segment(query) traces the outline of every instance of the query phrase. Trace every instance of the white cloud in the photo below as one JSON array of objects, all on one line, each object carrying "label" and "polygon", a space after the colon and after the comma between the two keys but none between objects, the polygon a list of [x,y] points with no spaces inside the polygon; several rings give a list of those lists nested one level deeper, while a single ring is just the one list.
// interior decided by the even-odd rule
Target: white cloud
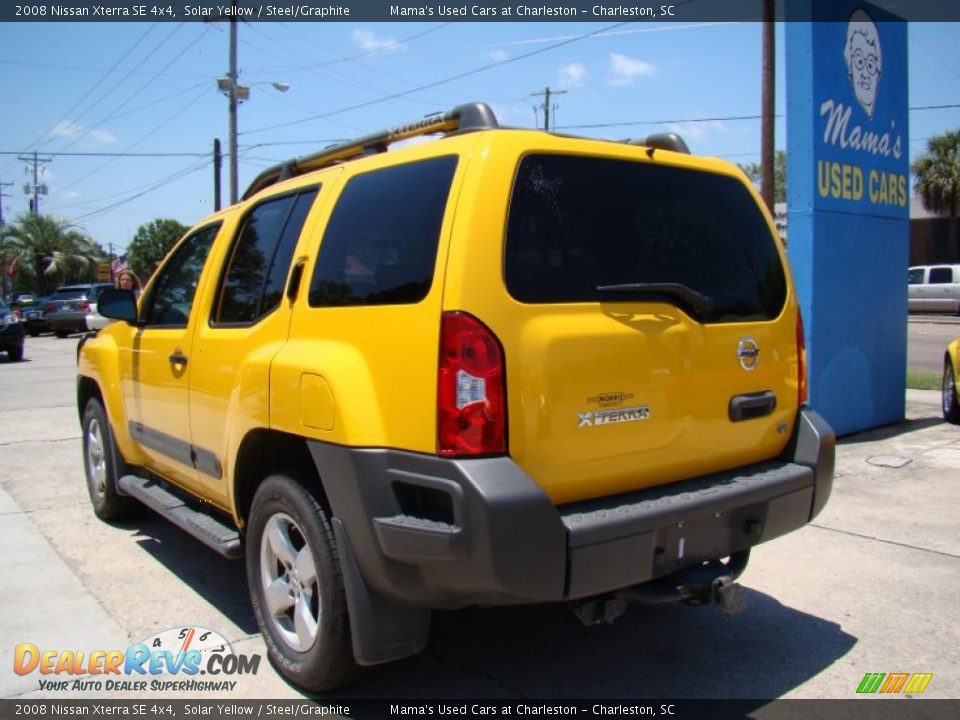
[{"label": "white cloud", "polygon": [[619,86],[632,85],[637,77],[653,75],[656,71],[655,66],[650,63],[641,60],[633,59],[619,53],[610,53],[609,77],[607,81],[609,85]]},{"label": "white cloud", "polygon": [[729,129],[726,124],[720,121],[707,121],[694,123],[688,122],[671,124],[668,128],[669,132],[674,132],[686,139],[700,140],[710,133],[714,132],[718,134],[726,134]]},{"label": "white cloud", "polygon": [[70,139],[86,138],[94,144],[109,144],[115,142],[117,139],[115,135],[107,130],[103,129],[90,129],[77,124],[69,120],[61,120],[55,124],[49,133],[55,137]]},{"label": "white cloud", "polygon": [[563,89],[579,87],[583,86],[587,75],[587,69],[583,64],[574,62],[563,65],[559,71],[559,83]]},{"label": "white cloud", "polygon": [[488,57],[495,62],[503,62],[509,58],[508,54],[503,49],[498,49],[492,51],[488,53]]},{"label": "white cloud", "polygon": [[372,31],[358,29],[353,31],[352,37],[355,43],[361,50],[366,51],[391,50],[405,49],[405,45],[398,43],[394,38],[381,38],[376,36]]},{"label": "white cloud", "polygon": [[80,196],[79,192],[72,190],[64,190],[66,191],[61,191],[57,193],[61,198],[66,199],[74,199]]}]

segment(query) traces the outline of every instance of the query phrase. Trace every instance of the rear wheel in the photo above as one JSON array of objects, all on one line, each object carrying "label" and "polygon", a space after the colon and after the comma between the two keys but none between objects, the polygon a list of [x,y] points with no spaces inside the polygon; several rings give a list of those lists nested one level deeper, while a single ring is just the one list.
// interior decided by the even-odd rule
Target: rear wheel
[{"label": "rear wheel", "polygon": [[63,339],[64,338],[68,337],[70,333],[68,331],[62,330],[55,330],[54,332],[57,338]]},{"label": "rear wheel", "polygon": [[41,331],[34,329],[29,329],[27,330],[28,334],[32,337],[35,337],[39,335]]},{"label": "rear wheel", "polygon": [[118,478],[127,472],[127,466],[116,450],[106,413],[100,401],[96,398],[92,398],[87,402],[82,421],[82,443],[85,469],[88,491],[94,511],[98,518],[108,521],[122,520],[132,515],[137,508],[136,500],[119,494],[116,486]]},{"label": "rear wheel", "polygon": [[272,475],[262,482],[253,500],[246,537],[246,566],[254,613],[275,666],[292,682],[310,691],[321,692],[345,686],[362,672],[353,656],[345,592],[335,540],[326,512],[302,482],[285,475]]},{"label": "rear wheel", "polygon": [[8,356],[8,360],[12,362],[18,362],[22,360],[24,355],[24,350],[23,346],[9,348],[7,352]]},{"label": "rear wheel", "polygon": [[956,424],[960,424],[960,399],[958,399],[957,381],[949,356],[944,358],[944,367],[942,383],[942,411],[944,419],[949,422]]}]

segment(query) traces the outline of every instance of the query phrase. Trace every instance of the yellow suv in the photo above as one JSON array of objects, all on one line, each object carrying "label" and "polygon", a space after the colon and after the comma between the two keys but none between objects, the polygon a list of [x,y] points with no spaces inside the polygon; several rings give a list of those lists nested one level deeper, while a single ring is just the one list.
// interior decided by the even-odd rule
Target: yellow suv
[{"label": "yellow suv", "polygon": [[[291,681],[311,690],[328,690],[350,681],[361,667],[403,658],[426,646],[432,608],[565,601],[588,623],[614,620],[629,602],[712,601],[737,610],[737,579],[751,547],[803,526],[823,508],[833,483],[834,435],[825,422],[806,406],[803,327],[783,249],[756,193],[735,165],[690,155],[679,137],[664,134],[633,145],[499,127],[490,109],[479,102],[271,168],[256,179],[241,202],[199,223],[174,247],[136,305],[131,292],[110,289],[100,296],[100,313],[117,320],[83,345],[79,358],[78,397],[87,483],[97,516],[119,519],[139,500],[228,557],[245,556],[253,609],[274,662]],[[441,138],[386,151],[394,141],[435,133]]]}]

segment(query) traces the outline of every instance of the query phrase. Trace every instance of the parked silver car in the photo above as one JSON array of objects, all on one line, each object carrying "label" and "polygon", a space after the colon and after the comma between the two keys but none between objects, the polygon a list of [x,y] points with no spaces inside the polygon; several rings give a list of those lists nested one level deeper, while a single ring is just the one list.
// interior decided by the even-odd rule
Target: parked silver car
[{"label": "parked silver car", "polygon": [[114,286],[108,283],[86,283],[60,287],[51,297],[45,308],[46,318],[51,328],[58,338],[62,338],[76,332],[86,331],[87,327],[85,320],[87,314],[96,310],[97,297],[102,290]]},{"label": "parked silver car", "polygon": [[960,313],[960,265],[924,265],[909,267],[908,284],[908,307],[910,312],[937,312]]}]

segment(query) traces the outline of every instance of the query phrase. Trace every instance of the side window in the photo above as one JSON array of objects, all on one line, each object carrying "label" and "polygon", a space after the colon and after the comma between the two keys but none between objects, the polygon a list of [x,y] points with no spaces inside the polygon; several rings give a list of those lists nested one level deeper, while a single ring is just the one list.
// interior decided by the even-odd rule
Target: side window
[{"label": "side window", "polygon": [[909,270],[908,284],[912,285],[916,285],[923,284],[924,272],[924,268],[914,268]]},{"label": "side window", "polygon": [[402,304],[417,303],[427,295],[432,283],[441,226],[458,157],[444,156],[377,170],[358,175],[348,181],[334,209],[322,240],[309,294],[309,304],[314,307]]},{"label": "side window", "polygon": [[144,306],[143,320],[146,325],[174,327],[185,327],[188,321],[199,278],[213,241],[220,227],[220,222],[201,229],[185,240],[162,269]]},{"label": "side window", "polygon": [[942,267],[938,268],[931,268],[929,274],[929,284],[948,284],[954,282],[952,268],[946,267]]},{"label": "side window", "polygon": [[211,320],[216,325],[252,324],[279,306],[292,257],[307,215],[319,190],[315,187],[306,191],[269,200],[255,207],[245,218],[237,234],[227,268],[222,278],[218,298]]}]

